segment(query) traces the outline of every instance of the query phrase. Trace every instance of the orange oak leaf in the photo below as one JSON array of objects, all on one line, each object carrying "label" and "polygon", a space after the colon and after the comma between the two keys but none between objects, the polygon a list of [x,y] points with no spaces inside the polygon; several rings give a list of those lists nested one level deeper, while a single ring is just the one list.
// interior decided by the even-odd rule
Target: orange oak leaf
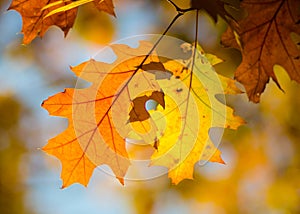
[{"label": "orange oak leaf", "polygon": [[[55,25],[62,29],[65,35],[66,36],[73,25],[77,14],[77,7],[63,12],[57,13],[46,18],[44,18],[47,14],[54,10],[67,5],[74,1],[61,1],[61,3],[43,10],[42,9],[49,4],[57,2],[57,0],[13,0],[8,10],[16,10],[21,14],[23,22],[22,32],[24,35],[23,44],[29,44],[36,36],[43,37],[46,32],[50,26]],[[114,16],[114,8],[112,0],[94,0],[93,3],[100,11],[104,11]]]},{"label": "orange oak leaf", "polygon": [[64,188],[76,182],[87,185],[94,168],[103,164],[107,164],[122,184],[124,183],[124,177],[130,164],[125,147],[125,138],[131,127],[128,123],[128,113],[132,100],[139,95],[140,90],[146,91],[157,90],[155,85],[147,75],[153,75],[143,71],[138,67],[143,62],[158,61],[157,57],[151,55],[146,59],[145,53],[149,53],[152,47],[149,43],[142,42],[138,48],[131,48],[125,45],[118,44],[110,46],[118,57],[114,63],[110,64],[96,61],[92,59],[70,69],[79,77],[93,84],[90,87],[82,89],[68,89],[49,98],[43,102],[42,107],[46,109],[50,115],[64,117],[68,119],[69,125],[67,129],[59,135],[49,141],[43,150],[49,154],[56,156],[62,162],[62,172],[61,176]]},{"label": "orange oak leaf", "polygon": [[300,34],[300,0],[265,0],[261,1],[255,0],[245,0],[241,2],[241,7],[248,11],[248,16],[238,22],[239,26],[235,28],[236,32],[229,28],[222,36],[221,40],[223,45],[241,50],[242,54],[242,62],[237,69],[235,73],[235,78],[244,85],[250,100],[256,103],[260,101],[260,97],[271,77],[280,89],[280,86],[273,70],[275,64],[279,65],[285,68],[291,79],[300,83],[300,51],[291,37],[291,33]]}]

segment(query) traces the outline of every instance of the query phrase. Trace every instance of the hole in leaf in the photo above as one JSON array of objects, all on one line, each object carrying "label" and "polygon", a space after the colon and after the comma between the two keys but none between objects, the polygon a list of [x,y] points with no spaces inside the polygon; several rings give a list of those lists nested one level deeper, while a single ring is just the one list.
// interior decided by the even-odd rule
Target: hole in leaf
[{"label": "hole in leaf", "polygon": [[152,99],[148,100],[145,104],[145,109],[148,111],[152,110],[156,110],[158,105],[158,102]]}]

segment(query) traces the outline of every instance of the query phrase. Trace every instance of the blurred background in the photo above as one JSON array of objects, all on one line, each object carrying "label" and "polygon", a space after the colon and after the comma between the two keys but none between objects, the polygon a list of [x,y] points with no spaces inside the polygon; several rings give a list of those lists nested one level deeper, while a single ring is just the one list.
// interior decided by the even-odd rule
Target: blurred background
[{"label": "blurred background", "polygon": [[[159,0],[115,0],[116,18],[96,10],[88,4],[80,8],[74,27],[65,39],[62,31],[56,27],[51,27],[43,39],[37,38],[29,45],[22,45],[21,16],[15,11],[6,11],[11,1],[1,0],[0,27],[0,200],[0,214],[74,214],[85,213],[92,214],[101,213],[172,214],[193,213],[217,214],[234,213],[270,213],[279,214],[300,213],[300,101],[299,96],[300,86],[290,80],[281,67],[275,65],[275,71],[285,92],[280,91],[271,81],[259,104],[249,103],[246,95],[228,96],[228,104],[236,109],[236,113],[246,120],[248,124],[235,131],[226,130],[220,147],[226,165],[211,163],[202,166],[195,164],[195,180],[185,180],[176,186],[172,185],[166,175],[147,181],[132,182],[128,181],[123,188],[116,179],[107,175],[100,170],[95,170],[88,188],[76,184],[62,190],[60,176],[60,161],[38,150],[47,143],[47,139],[52,138],[66,128],[67,121],[61,118],[51,117],[39,106],[46,98],[68,87],[74,87],[77,80],[69,69],[70,65],[74,66],[90,58],[108,43],[130,36],[149,33],[162,33],[176,13],[174,9],[167,1]],[[199,41],[205,50],[223,58],[225,62],[216,66],[217,72],[232,78],[235,69],[241,61],[241,54],[237,50],[223,48],[219,45],[221,33],[226,29],[226,23],[219,18],[217,24],[203,11],[199,21]],[[195,13],[186,13],[174,26],[168,34],[193,43]],[[188,7],[189,1],[177,1],[181,7]]]}]

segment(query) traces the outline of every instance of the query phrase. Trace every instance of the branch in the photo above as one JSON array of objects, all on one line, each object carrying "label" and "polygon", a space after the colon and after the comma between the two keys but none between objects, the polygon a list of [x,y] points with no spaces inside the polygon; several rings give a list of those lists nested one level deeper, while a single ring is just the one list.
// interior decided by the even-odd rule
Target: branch
[{"label": "branch", "polygon": [[181,8],[171,0],[166,0],[171,4],[172,4],[178,13],[183,15],[185,13],[190,11],[197,10],[195,8],[191,8],[183,9]]}]

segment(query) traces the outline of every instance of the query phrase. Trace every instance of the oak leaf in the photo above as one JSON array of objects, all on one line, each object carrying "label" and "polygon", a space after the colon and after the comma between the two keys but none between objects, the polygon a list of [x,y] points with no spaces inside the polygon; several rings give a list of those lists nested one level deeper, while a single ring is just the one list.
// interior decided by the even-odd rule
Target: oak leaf
[{"label": "oak leaf", "polygon": [[[59,13],[56,13],[50,16],[45,18],[45,16],[55,10],[73,3],[73,1],[69,0],[64,1],[48,0],[30,0],[26,1],[22,0],[13,0],[8,10],[16,10],[21,14],[23,22],[22,31],[24,35],[23,44],[29,44],[36,36],[43,37],[50,26],[55,25],[62,29],[65,35],[66,36],[71,28],[72,28],[77,14],[78,7],[73,8]],[[103,11],[108,13],[114,16],[114,8],[112,0],[93,0],[94,5],[99,11]],[[55,5],[47,8],[47,5],[50,5],[53,4]],[[58,2],[60,4],[55,4]]]},{"label": "oak leaf", "polygon": [[[111,46],[117,57],[116,61],[111,64],[90,60],[72,68],[73,72],[79,77],[93,84],[89,87],[81,89],[68,89],[47,99],[42,105],[51,115],[64,117],[68,119],[69,125],[65,131],[49,141],[43,150],[61,160],[62,170],[63,188],[75,182],[87,185],[95,167],[106,163],[112,170],[121,183],[124,183],[124,177],[129,166],[130,162],[125,146],[125,139],[137,137],[147,144],[152,145],[156,150],[152,157],[152,165],[160,165],[169,168],[169,176],[174,184],[178,184],[181,180],[193,177],[194,164],[198,161],[211,161],[223,163],[220,152],[211,141],[209,135],[210,128],[215,127],[230,128],[235,129],[245,122],[239,117],[233,115],[233,110],[220,102],[215,96],[219,94],[236,94],[241,92],[235,85],[233,80],[217,75],[212,66],[221,61],[212,55],[198,53],[192,70],[188,67],[192,59],[177,61],[179,60],[168,59],[161,61],[162,57],[158,57],[155,52],[149,54],[153,47],[150,43],[141,41],[139,48],[132,48],[125,45],[117,44]],[[156,101],[159,105],[149,111],[145,107],[145,103],[150,100]],[[160,75],[165,72],[169,75]]]},{"label": "oak leaf", "polygon": [[237,94],[242,92],[235,85],[234,80],[216,74],[212,65],[219,63],[220,59],[212,55],[205,54],[200,52],[196,52],[196,59],[194,65],[188,69],[188,65],[182,62],[174,60],[164,63],[164,69],[171,71],[174,75],[169,79],[160,79],[158,82],[165,94],[165,109],[160,108],[160,113],[164,115],[152,116],[157,125],[160,134],[157,151],[153,155],[151,165],[158,165],[167,167],[170,170],[168,174],[171,179],[173,184],[177,184],[184,179],[193,179],[194,165],[200,160],[215,162],[224,163],[221,157],[221,153],[215,146],[210,139],[209,132],[212,127],[216,127],[236,129],[244,123],[243,119],[233,114],[233,110],[219,101],[215,95],[228,94]]},{"label": "oak leaf", "polygon": [[147,72],[143,73],[139,66],[143,61],[146,63],[158,61],[158,58],[150,55],[146,61],[144,52],[149,52],[152,46],[142,41],[140,47],[136,48],[131,48],[125,45],[118,44],[110,46],[118,57],[114,63],[110,64],[96,61],[92,59],[77,66],[72,67],[72,71],[79,77],[93,84],[90,87],[82,89],[68,89],[45,100],[41,106],[48,111],[50,115],[64,117],[68,119],[69,125],[67,129],[59,135],[49,141],[43,150],[49,154],[56,156],[62,162],[62,172],[61,176],[64,188],[76,182],[87,185],[94,168],[103,164],[107,164],[112,170],[121,183],[125,183],[123,179],[130,164],[125,147],[125,138],[131,130],[130,124],[128,124],[128,114],[132,100],[139,95],[139,90],[150,91],[158,90],[147,76]]},{"label": "oak leaf", "polygon": [[248,13],[247,17],[238,21],[238,27],[235,27],[236,32],[229,28],[222,36],[222,44],[228,47],[232,47],[238,49],[242,52],[242,61],[235,73],[235,78],[244,85],[248,96],[251,101],[256,102],[260,102],[260,97],[271,77],[280,89],[280,86],[273,70],[275,64],[282,66],[289,75],[291,79],[300,83],[300,51],[291,37],[291,33],[300,34],[300,0],[265,0],[261,1],[255,0],[245,0],[241,2],[241,7],[245,9]]}]

